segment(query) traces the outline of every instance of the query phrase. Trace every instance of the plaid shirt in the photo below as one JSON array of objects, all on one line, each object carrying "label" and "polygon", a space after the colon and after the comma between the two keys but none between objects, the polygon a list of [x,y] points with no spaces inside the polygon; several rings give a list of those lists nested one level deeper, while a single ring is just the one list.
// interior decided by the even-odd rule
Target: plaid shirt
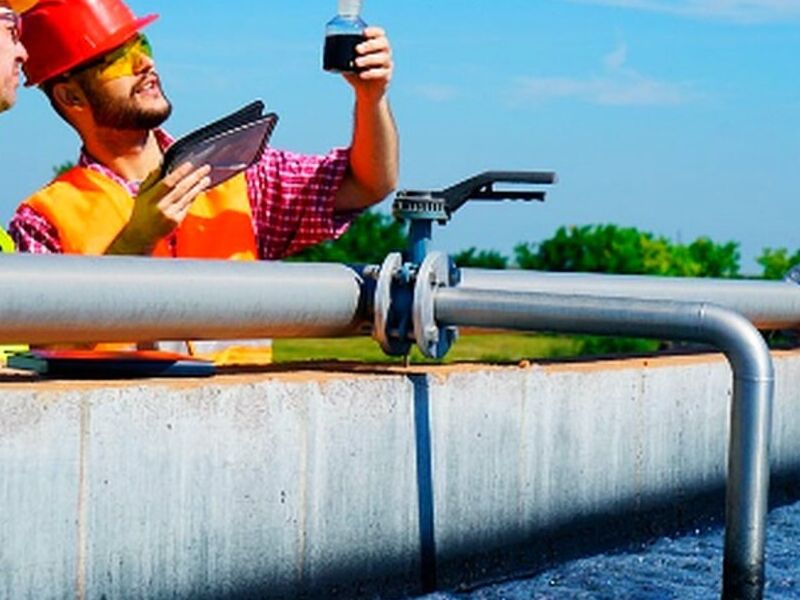
[{"label": "plaid shirt", "polygon": [[[335,214],[334,199],[349,165],[349,150],[336,148],[326,155],[318,156],[304,155],[267,148],[260,159],[245,172],[253,219],[253,226],[260,257],[264,259],[279,259],[326,240],[338,237],[346,230],[355,213]],[[10,224],[9,232],[14,239],[20,252],[44,254],[63,252],[57,229],[44,216],[24,203],[19,207]],[[120,184],[134,197],[139,191],[139,182],[126,181],[89,155],[84,149],[79,157],[78,166],[95,170]],[[156,130],[155,135],[163,151],[175,140],[162,130]]]}]

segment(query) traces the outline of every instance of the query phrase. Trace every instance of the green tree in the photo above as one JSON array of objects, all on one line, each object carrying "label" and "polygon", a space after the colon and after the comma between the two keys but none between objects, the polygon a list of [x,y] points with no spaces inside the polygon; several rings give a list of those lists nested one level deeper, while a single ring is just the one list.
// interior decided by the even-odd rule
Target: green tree
[{"label": "green tree", "polygon": [[453,256],[454,261],[458,267],[469,268],[476,268],[502,270],[507,268],[509,262],[509,258],[494,250],[484,250],[478,251],[474,246],[458,253]]},{"label": "green tree", "polygon": [[718,244],[707,238],[699,238],[689,245],[675,244],[663,237],[656,237],[651,233],[628,227],[621,227],[611,224],[564,227],[559,228],[553,237],[537,244],[521,244],[515,247],[515,259],[520,268],[562,272],[585,272],[674,276],[713,277],[738,277],[740,256],[737,242]]},{"label": "green tree", "polygon": [[693,272],[692,277],[732,278],[739,276],[739,269],[740,255],[738,242],[730,242],[723,244],[718,244],[705,237],[700,237],[688,246],[689,259],[687,262]]},{"label": "green tree", "polygon": [[786,248],[782,248],[776,249],[766,248],[756,260],[763,268],[763,278],[773,280],[781,280],[789,270],[794,266],[800,264],[800,249],[791,255]]},{"label": "green tree", "polygon": [[55,177],[57,177],[62,174],[68,171],[74,167],[75,163],[71,161],[66,161],[62,163],[53,167],[52,169]]},{"label": "green tree", "polygon": [[[610,225],[588,225],[580,227],[561,227],[553,237],[538,244],[520,244],[515,249],[516,262],[521,268],[565,272],[583,272],[704,277],[736,277],[739,272],[739,252],[737,243],[717,244],[707,238],[700,238],[688,245],[671,243],[668,239],[635,229]],[[578,336],[579,353],[585,355],[610,354],[653,351],[659,347],[659,341],[629,338]]]},{"label": "green tree", "polygon": [[356,264],[381,264],[389,253],[403,251],[407,245],[406,227],[391,217],[382,213],[371,211],[366,211],[356,219],[346,233],[339,240],[325,242],[309,248],[289,258],[289,260],[301,262],[334,262]]}]

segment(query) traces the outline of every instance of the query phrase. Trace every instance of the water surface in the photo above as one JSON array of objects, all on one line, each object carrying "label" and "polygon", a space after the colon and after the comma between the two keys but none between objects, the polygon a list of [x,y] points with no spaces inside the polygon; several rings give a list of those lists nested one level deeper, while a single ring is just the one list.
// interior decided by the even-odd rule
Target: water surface
[{"label": "water surface", "polygon": [[[421,597],[427,600],[476,600],[493,599],[516,600],[544,599],[615,600],[619,599],[658,600],[664,599],[699,600],[718,598],[720,593],[723,546],[723,529],[716,528],[675,538],[667,538],[615,552],[605,553],[564,563],[528,579],[521,579],[461,593],[436,593]],[[767,584],[765,596],[768,600],[800,600],[800,502],[772,511],[769,516],[767,538]]]}]

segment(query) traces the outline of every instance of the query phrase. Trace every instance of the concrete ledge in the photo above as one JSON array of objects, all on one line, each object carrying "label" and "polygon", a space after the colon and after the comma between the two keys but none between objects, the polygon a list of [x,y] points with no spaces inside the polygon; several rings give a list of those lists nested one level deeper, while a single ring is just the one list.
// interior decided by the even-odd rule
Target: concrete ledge
[{"label": "concrete ledge", "polygon": [[[435,585],[453,587],[519,568],[533,569],[564,552],[580,552],[573,539],[559,551],[558,540],[581,528],[597,532],[608,518],[653,530],[652,514],[666,527],[678,527],[698,511],[697,497],[710,497],[713,514],[724,479],[731,371],[719,354],[514,367],[467,366],[409,370],[361,366],[219,377],[210,380],[118,382],[36,382],[5,377],[0,405],[0,597],[19,598],[229,598],[319,595],[351,597],[380,591],[387,596],[417,593]],[[774,473],[800,472],[800,351],[775,353],[777,376],[773,453]]]}]

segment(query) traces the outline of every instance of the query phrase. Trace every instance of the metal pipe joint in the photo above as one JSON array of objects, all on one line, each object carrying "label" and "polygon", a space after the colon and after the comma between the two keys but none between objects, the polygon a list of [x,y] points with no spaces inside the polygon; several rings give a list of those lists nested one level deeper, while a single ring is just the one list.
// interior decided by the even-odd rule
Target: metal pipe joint
[{"label": "metal pipe joint", "polygon": [[390,253],[376,274],[377,282],[375,287],[373,336],[385,353],[391,356],[406,356],[409,352],[414,342],[425,357],[437,359],[444,358],[458,337],[457,327],[440,327],[435,318],[434,309],[434,294],[439,289],[457,284],[461,275],[450,257],[440,252],[430,252],[419,265],[405,262],[399,253]]}]

